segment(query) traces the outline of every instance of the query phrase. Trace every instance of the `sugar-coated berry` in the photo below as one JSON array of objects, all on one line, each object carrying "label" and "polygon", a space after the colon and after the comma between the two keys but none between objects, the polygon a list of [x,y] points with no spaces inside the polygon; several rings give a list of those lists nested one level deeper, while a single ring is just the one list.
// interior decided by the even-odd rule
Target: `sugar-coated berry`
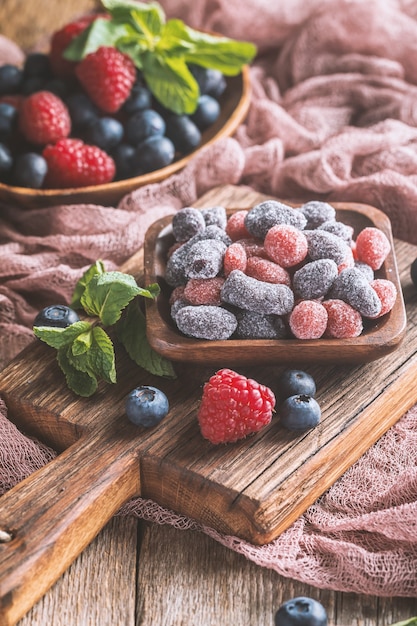
[{"label": "sugar-coated berry", "polygon": [[125,402],[125,409],[127,417],[133,424],[147,428],[159,424],[169,411],[169,402],[167,396],[159,389],[152,386],[143,385],[134,389],[127,395]]},{"label": "sugar-coated berry", "polygon": [[344,262],[351,252],[350,246],[342,239],[332,233],[320,229],[305,231],[308,243],[308,255],[313,260],[323,259],[324,258],[333,260],[338,265],[343,262]]},{"label": "sugar-coated berry", "polygon": [[247,255],[244,247],[238,242],[234,242],[229,246],[227,248],[224,255],[223,264],[223,271],[226,278],[232,271],[237,269],[245,273],[246,273],[247,263]]},{"label": "sugar-coated berry", "polygon": [[380,317],[391,311],[396,301],[397,297],[397,290],[395,285],[392,281],[385,279],[375,279],[370,282],[370,286],[374,289],[377,295],[381,302],[381,309],[377,317]]},{"label": "sugar-coated berry", "polygon": [[175,321],[179,330],[186,336],[200,339],[213,340],[224,340],[230,338],[235,331],[237,326],[237,321],[235,315],[222,307],[209,305],[202,305],[198,306],[184,306],[175,314]]},{"label": "sugar-coated berry", "polygon": [[316,393],[316,384],[314,378],[308,373],[302,370],[296,369],[288,369],[283,371],[278,380],[278,393],[280,398],[283,399],[295,395],[306,395],[314,397]]},{"label": "sugar-coated berry", "polygon": [[307,221],[302,212],[278,201],[272,200],[268,200],[256,205],[249,210],[245,218],[245,225],[250,234],[255,237],[263,240],[271,227],[281,224],[288,224],[293,226],[298,229],[303,229]]},{"label": "sugar-coated berry", "polygon": [[263,258],[268,258],[263,242],[259,240],[249,237],[250,238],[245,238],[237,240],[236,243],[238,243],[244,247],[247,257],[256,256]]},{"label": "sugar-coated berry", "polygon": [[214,277],[207,279],[190,279],[185,286],[183,292],[183,296],[191,305],[210,305],[221,306],[221,296],[220,298],[221,289],[224,283],[224,278],[220,277]]},{"label": "sugar-coated berry", "polygon": [[259,313],[254,311],[243,311],[235,312],[238,323],[235,335],[237,339],[284,339],[287,335],[287,329],[282,317],[275,315]]},{"label": "sugar-coated berry", "polygon": [[355,268],[350,268],[341,272],[335,280],[329,293],[329,297],[344,300],[363,315],[362,316],[371,318],[379,315],[382,307],[381,303],[375,291],[370,285],[370,283],[361,271]]},{"label": "sugar-coated berry", "polygon": [[308,243],[303,231],[289,224],[280,224],[271,227],[266,234],[264,240],[264,246],[269,258],[285,268],[293,267],[299,264],[306,258],[308,250]]},{"label": "sugar-coated berry", "polygon": [[293,288],[295,297],[309,300],[324,297],[330,289],[338,275],[338,268],[335,262],[330,259],[321,259],[307,263],[294,273],[293,280]]},{"label": "sugar-coated berry", "polygon": [[172,228],[174,237],[176,241],[183,242],[189,239],[206,228],[206,223],[201,211],[193,207],[184,207],[174,214],[172,221]]},{"label": "sugar-coated berry", "polygon": [[305,340],[310,339],[317,339],[323,336],[327,325],[327,312],[322,303],[316,300],[300,300],[294,307],[289,316],[289,324],[291,331],[296,338]]},{"label": "sugar-coated berry", "polygon": [[300,431],[308,430],[315,427],[319,424],[321,417],[321,409],[319,404],[316,399],[308,395],[302,394],[297,394],[286,398],[281,405],[279,411],[280,424],[289,430]]},{"label": "sugar-coated berry", "polygon": [[383,231],[374,227],[365,227],[358,235],[356,239],[356,255],[357,259],[369,265],[374,270],[380,269],[386,258],[391,248],[390,242]]},{"label": "sugar-coated berry", "polygon": [[234,242],[240,239],[245,239],[250,237],[250,234],[245,225],[245,219],[248,212],[247,210],[242,210],[234,212],[228,219],[225,231]]},{"label": "sugar-coated berry", "polygon": [[355,260],[354,265],[354,267],[362,272],[369,282],[370,282],[375,279],[374,278],[374,270],[367,264],[361,261]]},{"label": "sugar-coated berry", "polygon": [[350,245],[353,237],[354,231],[353,227],[340,221],[331,220],[320,224],[320,230],[324,230],[333,234],[340,237]]},{"label": "sugar-coated berry", "polygon": [[275,284],[259,281],[246,275],[239,270],[233,270],[226,279],[221,292],[221,297],[224,302],[246,310],[256,311],[262,313],[280,315],[284,315],[288,313],[292,310],[294,302],[294,298],[292,290],[288,286],[281,284]]},{"label": "sugar-coated berry", "polygon": [[281,605],[275,615],[275,626],[327,626],[328,622],[327,617],[327,613],[323,605],[313,598],[299,596],[289,600]]},{"label": "sugar-coated berry", "polygon": [[306,220],[305,229],[315,229],[321,226],[321,224],[331,221],[335,221],[336,217],[336,212],[333,206],[328,203],[321,201],[312,200],[304,204],[300,207],[300,212],[305,216]]},{"label": "sugar-coated berry", "polygon": [[45,326],[59,328],[65,328],[76,322],[80,321],[78,314],[73,309],[66,305],[57,304],[48,306],[41,310],[36,316],[33,323],[33,326]]},{"label": "sugar-coated berry", "polygon": [[327,312],[328,318],[325,336],[340,339],[353,338],[360,335],[363,329],[363,322],[361,314],[355,309],[347,303],[339,299],[329,299],[323,301],[323,305]]},{"label": "sugar-coated berry", "polygon": [[272,261],[256,256],[252,256],[247,259],[246,270],[246,274],[261,281],[280,284],[291,285],[291,280],[289,272],[284,268]]},{"label": "sugar-coated berry", "polygon": [[227,248],[223,242],[215,240],[202,240],[195,243],[190,249],[186,257],[184,270],[186,278],[213,278],[219,274],[223,266],[223,260],[225,252]]},{"label": "sugar-coated berry", "polygon": [[209,207],[201,209],[201,213],[207,226],[215,225],[223,230],[226,230],[227,220],[227,215],[225,207],[218,205],[217,206]]}]

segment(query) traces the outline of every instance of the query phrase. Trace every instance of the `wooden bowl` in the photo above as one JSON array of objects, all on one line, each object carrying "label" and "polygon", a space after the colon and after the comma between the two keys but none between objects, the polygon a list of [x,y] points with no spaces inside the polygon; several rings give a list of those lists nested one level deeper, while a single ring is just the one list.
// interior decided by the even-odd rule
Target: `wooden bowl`
[{"label": "wooden bowl", "polygon": [[[235,340],[213,341],[188,338],[178,331],[170,317],[169,295],[171,290],[164,280],[167,251],[174,241],[171,225],[172,216],[165,217],[154,223],[147,232],[144,248],[145,285],[158,282],[161,287],[161,293],[156,300],[146,300],[146,319],[148,340],[153,349],[173,361],[177,361],[220,366],[274,364],[278,365],[291,364],[301,367],[308,363],[328,363],[342,365],[346,363],[364,363],[378,359],[395,350],[404,338],[406,327],[406,314],[395,256],[394,246],[389,218],[379,210],[371,206],[351,203],[333,203],[337,214],[337,219],[354,228],[354,238],[364,227],[371,226],[379,228],[386,234],[391,244],[391,249],[381,269],[375,272],[375,277],[389,279],[395,284],[398,294],[395,305],[389,313],[376,320],[367,320],[364,331],[359,337],[348,339],[323,338],[314,340],[285,339],[281,340]],[[238,209],[228,209],[228,214]]]},{"label": "wooden bowl", "polygon": [[200,145],[197,149],[183,157],[179,158],[168,166],[141,176],[100,185],[79,188],[39,190],[0,184],[0,202],[18,206],[28,209],[33,209],[64,204],[92,203],[107,206],[116,206],[123,196],[144,185],[160,182],[185,167],[193,157],[208,145],[219,139],[233,135],[236,130],[247,114],[250,102],[251,90],[249,66],[244,66],[241,74],[235,77],[226,77],[226,88],[220,99],[221,111],[219,118],[213,125],[202,133],[202,140]]}]

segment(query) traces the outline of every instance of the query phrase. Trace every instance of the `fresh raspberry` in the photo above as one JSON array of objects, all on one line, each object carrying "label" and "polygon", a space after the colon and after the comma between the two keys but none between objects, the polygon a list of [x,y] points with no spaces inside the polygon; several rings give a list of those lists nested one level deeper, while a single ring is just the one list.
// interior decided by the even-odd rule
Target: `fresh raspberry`
[{"label": "fresh raspberry", "polygon": [[358,235],[356,239],[356,258],[361,261],[370,265],[373,270],[379,270],[391,248],[389,240],[383,231],[375,227],[365,227]]},{"label": "fresh raspberry", "polygon": [[76,62],[68,60],[63,57],[63,53],[73,39],[79,35],[95,20],[99,17],[109,18],[108,14],[93,14],[95,15],[85,16],[77,20],[67,24],[52,35],[49,55],[50,65],[54,74],[59,77],[66,78],[74,75],[74,71],[77,64]]},{"label": "fresh raspberry", "polygon": [[57,96],[51,92],[47,91],[40,91],[32,94],[24,99],[20,107],[19,114],[19,128],[25,138],[34,144],[43,145],[56,142],[67,137],[70,133],[71,129],[71,121],[69,112],[63,101]]},{"label": "fresh raspberry", "polygon": [[216,444],[234,442],[260,430],[270,423],[276,400],[273,392],[269,388],[230,369],[220,369],[204,385],[201,403],[198,412],[198,419],[202,435],[212,443]]},{"label": "fresh raspberry", "polygon": [[42,153],[48,165],[48,171],[45,186],[51,188],[63,188],[82,187],[110,182],[113,178],[115,173],[115,165],[113,159],[98,147],[85,144],[79,139],[62,139],[55,144],[46,146]]},{"label": "fresh raspberry", "polygon": [[76,75],[93,102],[104,112],[111,113],[117,112],[129,96],[136,77],[136,71],[134,63],[128,56],[111,46],[102,46],[96,51],[86,56],[77,66],[75,71]]}]

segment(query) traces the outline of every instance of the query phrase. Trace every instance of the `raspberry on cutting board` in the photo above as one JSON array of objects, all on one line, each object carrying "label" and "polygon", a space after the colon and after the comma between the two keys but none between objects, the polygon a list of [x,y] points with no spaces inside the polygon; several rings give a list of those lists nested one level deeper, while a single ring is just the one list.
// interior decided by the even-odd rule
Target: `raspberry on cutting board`
[{"label": "raspberry on cutting board", "polygon": [[271,389],[230,369],[225,368],[216,372],[204,385],[201,403],[198,412],[198,419],[202,436],[214,444],[234,442],[260,430],[269,424],[271,420],[276,401],[275,396]]}]

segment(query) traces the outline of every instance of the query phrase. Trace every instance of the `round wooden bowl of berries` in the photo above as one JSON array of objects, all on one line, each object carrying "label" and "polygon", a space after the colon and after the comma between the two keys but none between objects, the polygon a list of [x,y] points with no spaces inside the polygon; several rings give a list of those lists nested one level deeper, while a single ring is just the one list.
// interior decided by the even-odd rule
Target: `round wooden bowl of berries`
[{"label": "round wooden bowl of berries", "polygon": [[313,201],[297,206],[273,200],[267,200],[245,210],[226,209],[220,206],[203,209],[187,207],[154,223],[148,230],[144,245],[145,279],[147,284],[158,283],[160,295],[154,300],[146,302],[147,339],[155,351],[174,361],[229,365],[332,363],[341,365],[374,361],[397,349],[405,336],[406,315],[395,257],[390,221],[380,210],[367,205]]},{"label": "round wooden bowl of berries", "polygon": [[253,44],[195,30],[178,20],[166,20],[162,8],[156,3],[134,7],[124,0],[102,0],[103,11],[78,19],[52,33],[48,51],[27,54],[22,67],[7,64],[0,67],[0,200],[29,209],[71,203],[96,203],[113,207],[126,194],[146,184],[159,182],[183,168],[201,149],[219,138],[232,135],[247,113],[250,99],[249,64],[257,51]]}]

